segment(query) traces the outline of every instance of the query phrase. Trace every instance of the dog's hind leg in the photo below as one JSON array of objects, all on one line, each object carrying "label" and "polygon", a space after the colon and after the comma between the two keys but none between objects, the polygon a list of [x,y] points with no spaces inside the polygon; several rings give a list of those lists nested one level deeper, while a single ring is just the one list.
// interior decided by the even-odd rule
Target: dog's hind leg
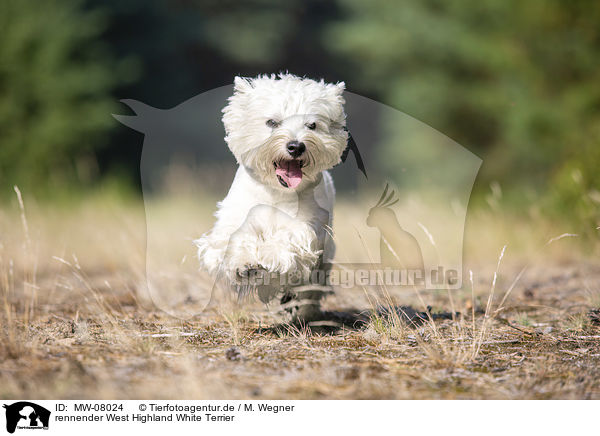
[{"label": "dog's hind leg", "polygon": [[333,294],[333,290],[327,283],[326,279],[331,265],[323,263],[323,258],[321,255],[317,266],[311,273],[309,284],[303,284],[286,288],[284,293],[280,301],[282,308],[292,324],[299,324],[308,325],[312,322],[324,321],[324,313],[321,307],[321,301],[328,295]]}]

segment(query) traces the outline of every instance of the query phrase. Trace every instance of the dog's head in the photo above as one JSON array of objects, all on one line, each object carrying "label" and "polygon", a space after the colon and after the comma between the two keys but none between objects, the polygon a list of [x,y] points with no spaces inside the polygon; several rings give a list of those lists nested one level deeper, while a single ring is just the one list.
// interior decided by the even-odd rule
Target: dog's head
[{"label": "dog's head", "polygon": [[301,189],[316,179],[319,173],[338,164],[347,145],[348,135],[345,126],[344,99],[342,95],[345,87],[344,83],[329,84],[285,74],[277,76],[261,76],[252,79],[235,77],[234,92],[223,111],[223,121],[226,133],[225,140],[238,162],[245,167],[264,184],[282,189]]}]

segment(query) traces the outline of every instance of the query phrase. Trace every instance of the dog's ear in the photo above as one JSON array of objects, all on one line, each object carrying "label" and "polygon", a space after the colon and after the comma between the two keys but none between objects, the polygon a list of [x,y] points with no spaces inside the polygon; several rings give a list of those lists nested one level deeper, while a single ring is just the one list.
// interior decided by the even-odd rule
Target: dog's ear
[{"label": "dog's ear", "polygon": [[345,162],[347,158],[350,151],[352,151],[355,157],[358,168],[365,176],[368,179],[365,166],[361,155],[356,143],[353,138],[351,134],[345,126],[344,128],[348,135],[348,141],[347,146],[343,153],[342,152],[341,158],[342,162]]},{"label": "dog's ear", "polygon": [[253,88],[252,81],[252,79],[236,76],[234,79],[234,92],[237,93],[242,94],[246,92],[247,92]]},{"label": "dog's ear", "polygon": [[345,82],[341,81],[343,82],[338,82],[334,84],[327,84],[327,88],[333,95],[337,96],[341,96],[345,89]]}]

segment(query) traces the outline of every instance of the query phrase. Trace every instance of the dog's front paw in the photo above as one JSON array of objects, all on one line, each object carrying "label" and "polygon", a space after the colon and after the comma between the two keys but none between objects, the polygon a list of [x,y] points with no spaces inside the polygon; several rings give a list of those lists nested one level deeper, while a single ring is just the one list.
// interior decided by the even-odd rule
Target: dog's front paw
[{"label": "dog's front paw", "polygon": [[197,253],[200,264],[202,268],[211,274],[214,275],[220,270],[225,256],[226,241],[221,241],[213,237],[204,234],[202,237],[194,241],[195,244],[198,250]]},{"label": "dog's front paw", "polygon": [[278,284],[277,280],[272,280],[272,276],[262,265],[248,264],[241,268],[236,268],[236,287],[239,294],[242,295],[254,292],[258,295],[260,301],[266,304],[269,302],[279,294],[281,288]]}]

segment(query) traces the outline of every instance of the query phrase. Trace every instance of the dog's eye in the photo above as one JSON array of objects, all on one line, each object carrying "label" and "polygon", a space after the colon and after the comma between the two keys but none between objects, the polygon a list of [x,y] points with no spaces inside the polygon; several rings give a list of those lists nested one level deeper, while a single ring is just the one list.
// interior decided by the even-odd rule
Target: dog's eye
[{"label": "dog's eye", "polygon": [[316,128],[316,123],[314,122],[310,123],[307,123],[305,126],[309,129],[311,130],[315,130]]},{"label": "dog's eye", "polygon": [[280,123],[275,120],[271,119],[270,119],[266,121],[266,125],[271,128],[275,128],[279,126]]}]

